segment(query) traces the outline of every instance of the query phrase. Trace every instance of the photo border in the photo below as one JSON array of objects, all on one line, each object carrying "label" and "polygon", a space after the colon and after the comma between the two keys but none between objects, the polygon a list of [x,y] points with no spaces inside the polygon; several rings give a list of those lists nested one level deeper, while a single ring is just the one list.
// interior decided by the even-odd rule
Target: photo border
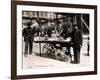
[{"label": "photo border", "polygon": [[[19,79],[24,79],[39,78],[54,77],[69,76],[84,75],[90,75],[97,74],[97,6],[95,5],[91,5],[75,4],[71,4],[55,3],[41,2],[25,1],[11,1],[11,78],[12,80]],[[52,7],[57,7],[70,8],[74,8],[89,9],[94,9],[94,71],[79,72],[61,73],[45,74],[41,74],[31,75],[33,74],[29,75],[17,75],[17,15],[16,17],[17,13],[17,5],[25,5],[40,6],[45,6],[43,7],[47,6]]]}]

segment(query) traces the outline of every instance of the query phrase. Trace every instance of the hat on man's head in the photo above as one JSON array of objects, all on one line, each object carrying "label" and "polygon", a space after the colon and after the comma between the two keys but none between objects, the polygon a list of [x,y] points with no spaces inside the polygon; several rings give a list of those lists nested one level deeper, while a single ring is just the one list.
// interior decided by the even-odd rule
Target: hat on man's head
[{"label": "hat on man's head", "polygon": [[74,27],[78,25],[77,24],[73,24]]},{"label": "hat on man's head", "polygon": [[73,28],[78,29],[78,28],[77,24],[73,24]]}]

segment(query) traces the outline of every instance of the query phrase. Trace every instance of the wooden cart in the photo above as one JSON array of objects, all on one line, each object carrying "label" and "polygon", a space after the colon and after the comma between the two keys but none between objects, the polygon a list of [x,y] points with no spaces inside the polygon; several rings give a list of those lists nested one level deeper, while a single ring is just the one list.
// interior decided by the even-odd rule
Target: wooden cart
[{"label": "wooden cart", "polygon": [[[33,42],[38,43],[39,43],[40,56],[44,55],[48,55],[46,56],[51,57],[57,59],[57,57],[60,57],[60,60],[64,60],[61,58],[66,58],[68,60],[70,57],[71,59],[71,55],[72,56],[70,52],[70,48],[72,45],[72,43],[65,40],[60,40],[62,41],[58,40],[51,41],[49,40],[38,40]],[[41,44],[44,44],[42,48],[41,45]]]}]

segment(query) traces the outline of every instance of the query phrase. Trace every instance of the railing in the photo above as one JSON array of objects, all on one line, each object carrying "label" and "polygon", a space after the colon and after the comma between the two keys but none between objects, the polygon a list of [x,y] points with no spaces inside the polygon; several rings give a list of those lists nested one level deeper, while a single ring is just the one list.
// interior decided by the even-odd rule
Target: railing
[{"label": "railing", "polygon": [[89,27],[81,15],[81,20],[84,24],[88,31],[89,31]]}]

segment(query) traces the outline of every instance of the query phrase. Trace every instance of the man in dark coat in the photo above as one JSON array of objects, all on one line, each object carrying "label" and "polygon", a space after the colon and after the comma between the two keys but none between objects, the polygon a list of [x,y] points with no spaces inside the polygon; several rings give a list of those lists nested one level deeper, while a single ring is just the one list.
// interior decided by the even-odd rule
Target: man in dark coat
[{"label": "man in dark coat", "polygon": [[51,37],[52,31],[51,27],[48,27],[47,32],[48,37]]},{"label": "man in dark coat", "polygon": [[90,55],[89,52],[90,47],[89,42],[89,37],[88,35],[87,47],[87,55],[85,56],[89,56]]},{"label": "man in dark coat", "polygon": [[83,39],[82,36],[82,32],[78,29],[77,25],[74,25],[72,35],[72,40],[74,53],[74,62],[72,63],[77,63],[75,64],[80,63],[80,52],[82,44]]},{"label": "man in dark coat", "polygon": [[30,56],[32,54],[32,50],[33,42],[33,37],[34,33],[32,28],[31,27],[31,23],[29,21],[27,24],[28,27],[23,29],[22,34],[24,38],[25,46],[25,55],[28,54],[29,51]]}]

